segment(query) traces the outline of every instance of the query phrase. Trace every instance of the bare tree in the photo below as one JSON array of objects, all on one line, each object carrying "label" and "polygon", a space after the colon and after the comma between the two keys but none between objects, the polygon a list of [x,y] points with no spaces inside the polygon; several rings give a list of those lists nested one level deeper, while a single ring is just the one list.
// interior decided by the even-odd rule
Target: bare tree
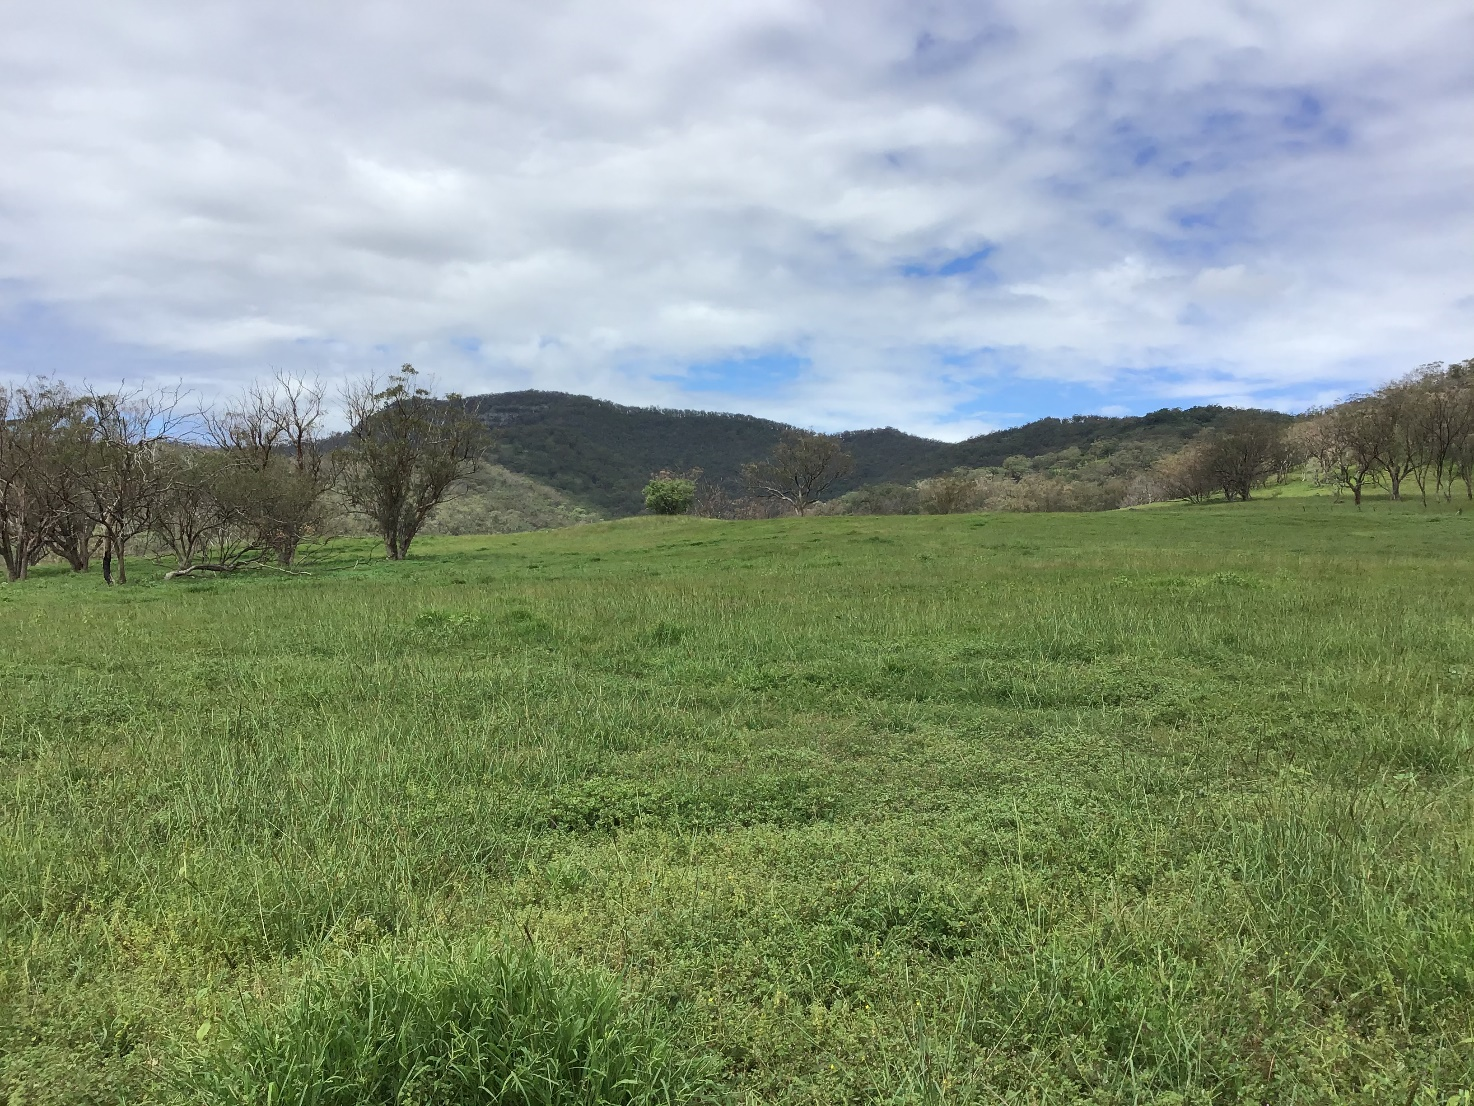
[{"label": "bare tree", "polygon": [[1241,413],[1231,417],[1220,431],[1207,433],[1203,439],[1204,461],[1227,500],[1248,500],[1253,489],[1262,485],[1273,471],[1284,435],[1279,424],[1263,416]]},{"label": "bare tree", "polygon": [[1448,367],[1446,374],[1457,411],[1455,416],[1456,428],[1450,435],[1449,472],[1447,483],[1450,496],[1456,478],[1464,484],[1467,498],[1474,501],[1474,358]]},{"label": "bare tree", "polygon": [[1205,503],[1212,499],[1221,486],[1213,466],[1208,439],[1192,441],[1182,449],[1158,462],[1153,468],[1157,489],[1168,498],[1197,503]]},{"label": "bare tree", "polygon": [[769,459],[743,466],[742,476],[750,494],[757,498],[785,503],[801,516],[836,482],[852,471],[853,461],[838,437],[792,429],[783,432]]},{"label": "bare tree", "polygon": [[[192,570],[203,560],[215,569],[238,565],[254,551],[247,538],[244,543],[240,497],[229,494],[237,465],[222,451],[185,443],[170,443],[160,449],[158,461],[162,477],[148,513],[150,534],[176,556],[176,573]],[[212,547],[215,554],[213,563],[207,559]]]},{"label": "bare tree", "polygon": [[36,411],[32,396],[24,389],[0,389],[0,557],[4,561],[7,580],[13,582],[24,579],[28,570],[45,549],[48,524],[48,506],[44,490],[44,469],[50,429]]},{"label": "bare tree", "polygon": [[1331,408],[1311,413],[1312,420],[1307,429],[1307,437],[1324,478],[1333,484],[1351,491],[1356,505],[1360,506],[1365,484],[1370,480],[1388,449],[1387,441],[1392,431],[1391,421],[1373,397],[1361,396]]},{"label": "bare tree", "polygon": [[1124,493],[1120,503],[1120,507],[1134,507],[1156,503],[1172,498],[1155,466],[1138,474],[1133,478]]},{"label": "bare tree", "polygon": [[1302,433],[1298,432],[1299,422],[1284,427],[1277,437],[1270,460],[1270,469],[1275,482],[1279,484],[1285,483],[1293,472],[1303,467],[1310,458],[1310,451]]},{"label": "bare tree", "polygon": [[181,412],[181,394],[176,390],[139,388],[116,393],[92,393],[81,398],[82,414],[92,432],[71,463],[70,476],[76,480],[81,508],[103,536],[103,577],[108,584],[114,583],[112,568],[116,559],[118,584],[126,583],[126,550],[129,542],[150,526],[152,509],[174,475],[167,462],[167,449],[174,434],[183,427],[187,417]]},{"label": "bare tree", "polygon": [[[95,528],[86,514],[74,468],[93,432],[80,400],[61,382],[43,379],[27,386],[0,391],[0,481],[6,488],[0,495],[0,513],[9,522],[0,522],[8,530],[13,549],[24,546],[25,569],[49,552],[64,558],[74,571],[85,571],[89,564]],[[20,541],[14,526],[25,518],[28,536]]]},{"label": "bare tree", "polygon": [[341,485],[350,505],[375,526],[383,541],[388,559],[403,560],[429,513],[451,495],[457,482],[475,471],[487,440],[486,428],[466,409],[463,399],[455,395],[439,398],[417,383],[417,371],[408,363],[381,388],[373,379],[358,382],[345,390],[345,402],[351,425],[348,444],[341,452]]},{"label": "bare tree", "polygon": [[1379,423],[1376,434],[1376,462],[1373,468],[1373,481],[1389,490],[1391,500],[1401,501],[1403,482],[1427,463],[1419,426],[1418,398],[1415,387],[1408,379],[1388,384],[1369,397],[1369,409],[1374,420]]},{"label": "bare tree", "polygon": [[245,522],[253,528],[261,546],[271,551],[283,568],[291,564],[302,541],[322,525],[322,500],[331,482],[319,437],[325,417],[325,389],[320,382],[308,383],[279,374],[270,385],[252,384],[229,409],[208,419],[209,432],[221,450],[252,475],[235,481]]},{"label": "bare tree", "polygon": [[1474,431],[1474,403],[1470,402],[1470,384],[1459,364],[1446,369],[1440,362],[1422,366],[1398,383],[1404,397],[1401,405],[1404,424],[1403,432],[1411,444],[1415,461],[1411,474],[1417,484],[1422,502],[1426,505],[1428,496],[1428,477],[1432,475],[1434,494],[1451,498],[1458,470],[1457,461],[1461,445]]}]

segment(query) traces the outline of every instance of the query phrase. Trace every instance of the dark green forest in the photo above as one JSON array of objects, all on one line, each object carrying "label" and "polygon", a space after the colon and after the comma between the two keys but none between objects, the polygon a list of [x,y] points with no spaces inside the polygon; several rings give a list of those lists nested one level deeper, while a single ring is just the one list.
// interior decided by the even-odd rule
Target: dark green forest
[{"label": "dark green forest", "polygon": [[[472,397],[467,403],[495,433],[492,457],[498,464],[549,485],[609,517],[636,514],[642,509],[641,490],[655,470],[700,470],[709,482],[735,481],[741,466],[769,453],[786,425],[748,415],[625,406],[584,396],[532,390]],[[1151,445],[1154,453],[1168,453],[1234,413],[1229,407],[1201,406],[1185,409],[1166,408],[1142,416],[1047,418],[952,444],[884,428],[845,432],[842,436],[855,466],[834,491],[836,495],[870,484],[912,482],[956,469],[995,466],[1012,456],[1035,457],[1071,449]]]}]

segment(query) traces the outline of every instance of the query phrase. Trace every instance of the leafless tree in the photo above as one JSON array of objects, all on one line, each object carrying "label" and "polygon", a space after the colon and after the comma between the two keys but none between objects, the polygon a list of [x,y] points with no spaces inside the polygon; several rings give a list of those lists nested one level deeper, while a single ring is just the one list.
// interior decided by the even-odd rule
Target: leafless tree
[{"label": "leafless tree", "polygon": [[783,432],[769,459],[743,466],[742,476],[749,493],[756,498],[785,503],[801,516],[832,486],[852,470],[853,461],[838,437],[792,429]]},{"label": "leafless tree", "polygon": [[349,386],[344,397],[351,426],[348,445],[341,451],[341,485],[351,507],[373,524],[383,540],[388,559],[401,561],[431,511],[450,496],[458,482],[475,471],[487,441],[487,432],[456,394],[437,399],[431,391],[419,385],[416,370],[406,363],[398,374],[391,375],[382,389],[372,378]]},{"label": "leafless tree", "polygon": [[4,562],[8,582],[22,580],[45,546],[48,522],[43,472],[49,428],[36,415],[26,389],[0,389],[0,556]]},{"label": "leafless tree", "polygon": [[1182,449],[1158,462],[1153,468],[1157,489],[1168,498],[1200,503],[1210,501],[1221,487],[1212,463],[1208,440],[1192,441]]},{"label": "leafless tree", "polygon": [[1432,476],[1434,494],[1451,497],[1457,475],[1457,459],[1461,445],[1474,431],[1474,404],[1471,400],[1471,381],[1466,380],[1460,365],[1445,369],[1441,363],[1435,363],[1421,367],[1394,385],[1400,394],[1401,434],[1410,446],[1413,460],[1411,474],[1417,484],[1422,502],[1427,504],[1429,476]]},{"label": "leafless tree", "polygon": [[299,544],[323,524],[322,502],[332,480],[319,439],[325,418],[325,389],[320,382],[308,383],[279,374],[269,385],[252,384],[227,410],[207,420],[210,436],[236,467],[246,470],[233,483],[240,496],[239,507],[263,548],[269,549],[283,568],[294,561]]},{"label": "leafless tree", "polygon": [[1313,455],[1325,479],[1332,484],[1351,491],[1356,505],[1360,506],[1365,485],[1372,477],[1389,448],[1387,442],[1392,430],[1391,420],[1372,396],[1360,396],[1328,409],[1312,412],[1307,434],[1313,450]]},{"label": "leafless tree", "polygon": [[1172,498],[1157,470],[1153,468],[1137,474],[1128,485],[1120,503],[1120,507],[1135,507],[1164,501]]},{"label": "leafless tree", "polygon": [[1451,495],[1455,478],[1464,483],[1466,498],[1474,501],[1474,358],[1448,367],[1446,373],[1453,395],[1453,402],[1457,407],[1456,422],[1458,427],[1450,434],[1449,471],[1447,486]]},{"label": "leafless tree", "polygon": [[1253,489],[1261,486],[1273,472],[1284,436],[1282,426],[1266,417],[1245,412],[1231,417],[1219,431],[1210,431],[1203,435],[1203,460],[1227,500],[1249,500]]},{"label": "leafless tree", "polygon": [[76,571],[85,570],[90,555],[93,527],[83,511],[73,465],[92,434],[80,401],[61,383],[43,379],[25,386],[0,390],[0,550],[12,579],[24,578],[27,569],[47,553],[62,555]]},{"label": "leafless tree", "polygon": [[245,533],[239,497],[230,495],[232,480],[241,467],[222,451],[193,444],[170,443],[161,448],[158,460],[162,473],[158,491],[149,508],[149,530],[153,538],[173,553],[177,563],[175,572],[186,571],[203,562],[215,568],[233,567],[248,558],[254,549]]},{"label": "leafless tree", "polygon": [[178,390],[136,388],[113,393],[91,393],[82,397],[80,409],[92,433],[69,464],[78,488],[80,505],[87,518],[103,532],[103,577],[108,584],[115,583],[112,568],[116,561],[116,583],[126,583],[126,552],[129,542],[150,526],[152,509],[174,475],[166,458],[171,440],[188,420],[181,407],[182,395]]},{"label": "leafless tree", "polygon": [[1418,403],[1415,384],[1405,380],[1391,383],[1378,390],[1368,398],[1370,417],[1377,423],[1375,439],[1377,452],[1372,472],[1373,481],[1387,489],[1393,501],[1401,500],[1403,482],[1426,464],[1425,444],[1420,433]]}]

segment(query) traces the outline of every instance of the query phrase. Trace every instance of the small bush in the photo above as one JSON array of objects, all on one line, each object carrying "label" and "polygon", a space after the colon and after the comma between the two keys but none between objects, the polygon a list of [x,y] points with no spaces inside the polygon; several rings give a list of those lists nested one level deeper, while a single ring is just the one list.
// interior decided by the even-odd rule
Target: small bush
[{"label": "small bush", "polygon": [[643,491],[645,508],[652,513],[664,515],[678,515],[688,513],[691,509],[695,499],[696,489],[693,481],[681,478],[664,478],[658,477],[648,482]]},{"label": "small bush", "polygon": [[423,953],[399,960],[379,950],[312,976],[282,1008],[242,1010],[220,1045],[184,1070],[182,1089],[192,1101],[216,1104],[292,1103],[296,1106],[448,1106],[474,1103],[513,1106],[625,1106],[705,1100],[708,1082],[704,1062],[682,1055],[650,1019],[623,1005],[614,982],[589,973],[561,973],[532,950],[476,951],[464,956]]}]

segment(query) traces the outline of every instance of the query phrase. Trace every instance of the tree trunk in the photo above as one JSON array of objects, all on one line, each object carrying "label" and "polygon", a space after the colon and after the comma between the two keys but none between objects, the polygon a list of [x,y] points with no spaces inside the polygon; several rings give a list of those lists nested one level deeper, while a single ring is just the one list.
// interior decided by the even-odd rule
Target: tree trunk
[{"label": "tree trunk", "polygon": [[1362,486],[1359,482],[1353,485],[1354,504],[1358,507],[1361,505],[1362,493]]}]

